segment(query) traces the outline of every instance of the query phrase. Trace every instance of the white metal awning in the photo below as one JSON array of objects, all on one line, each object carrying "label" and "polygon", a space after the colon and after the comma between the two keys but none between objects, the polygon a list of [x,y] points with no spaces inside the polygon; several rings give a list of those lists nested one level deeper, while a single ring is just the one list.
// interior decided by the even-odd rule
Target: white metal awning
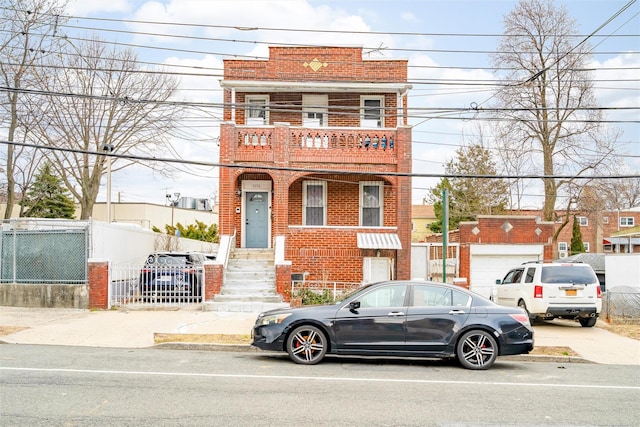
[{"label": "white metal awning", "polygon": [[387,233],[357,233],[357,246],[361,249],[395,249],[397,250],[402,249],[402,245],[397,234]]}]

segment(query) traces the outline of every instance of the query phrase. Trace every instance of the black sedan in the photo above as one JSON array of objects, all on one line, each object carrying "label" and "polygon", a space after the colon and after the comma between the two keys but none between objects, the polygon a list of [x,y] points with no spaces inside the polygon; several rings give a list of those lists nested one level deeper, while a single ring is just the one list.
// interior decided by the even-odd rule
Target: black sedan
[{"label": "black sedan", "polygon": [[340,355],[445,358],[456,358],[463,367],[476,370],[490,368],[498,356],[529,353],[533,348],[533,329],[525,312],[521,309],[500,306],[479,295],[460,287],[441,283],[417,281],[390,281],[367,285],[334,305],[316,306],[272,310],[259,314],[253,329],[253,345],[263,350],[288,352],[290,359],[296,363],[309,365],[318,363],[328,354]]}]

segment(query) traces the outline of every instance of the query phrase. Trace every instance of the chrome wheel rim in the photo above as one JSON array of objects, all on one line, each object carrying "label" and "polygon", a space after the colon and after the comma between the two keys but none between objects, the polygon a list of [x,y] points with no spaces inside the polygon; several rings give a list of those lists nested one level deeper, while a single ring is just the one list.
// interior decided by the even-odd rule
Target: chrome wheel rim
[{"label": "chrome wheel rim", "polygon": [[311,362],[323,356],[324,345],[324,338],[321,333],[311,329],[309,330],[302,330],[297,332],[293,337],[291,343],[291,353],[293,357],[305,362]]},{"label": "chrome wheel rim", "polygon": [[465,339],[462,345],[462,350],[463,358],[470,364],[477,367],[483,367],[487,363],[492,361],[496,350],[491,340],[484,334],[479,333],[477,334],[472,334]]}]

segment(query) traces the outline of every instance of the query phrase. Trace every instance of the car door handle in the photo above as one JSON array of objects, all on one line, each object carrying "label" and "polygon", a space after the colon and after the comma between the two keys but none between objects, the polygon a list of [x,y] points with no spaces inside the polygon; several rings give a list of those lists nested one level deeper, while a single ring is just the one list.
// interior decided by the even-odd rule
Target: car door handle
[{"label": "car door handle", "polygon": [[387,316],[404,316],[405,314],[404,312],[396,311],[392,311],[394,312],[389,312]]},{"label": "car door handle", "polygon": [[463,310],[452,310],[448,313],[451,314],[465,314],[465,311]]}]

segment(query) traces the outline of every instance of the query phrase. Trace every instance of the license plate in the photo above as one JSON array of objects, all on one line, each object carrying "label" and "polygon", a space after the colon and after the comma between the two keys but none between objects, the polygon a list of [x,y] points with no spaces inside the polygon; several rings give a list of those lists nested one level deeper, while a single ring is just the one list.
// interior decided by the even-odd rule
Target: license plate
[{"label": "license plate", "polygon": [[575,289],[567,289],[569,290],[565,290],[565,295],[568,296],[577,296],[577,290]]}]

